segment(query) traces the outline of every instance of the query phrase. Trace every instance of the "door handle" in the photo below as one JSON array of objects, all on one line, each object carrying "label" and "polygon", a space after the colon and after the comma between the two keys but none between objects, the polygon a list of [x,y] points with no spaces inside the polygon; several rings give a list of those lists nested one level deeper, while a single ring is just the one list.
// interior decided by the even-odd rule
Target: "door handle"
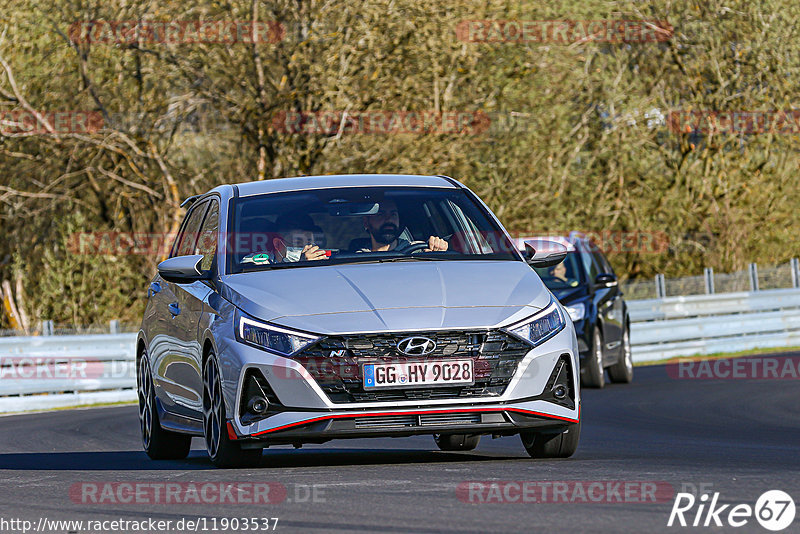
[{"label": "door handle", "polygon": [[148,298],[160,292],[161,291],[161,287],[159,283],[157,282],[152,282],[149,287],[148,292]]},{"label": "door handle", "polygon": [[168,305],[168,308],[173,317],[174,317],[180,314],[181,312],[180,308],[177,302],[173,302]]}]

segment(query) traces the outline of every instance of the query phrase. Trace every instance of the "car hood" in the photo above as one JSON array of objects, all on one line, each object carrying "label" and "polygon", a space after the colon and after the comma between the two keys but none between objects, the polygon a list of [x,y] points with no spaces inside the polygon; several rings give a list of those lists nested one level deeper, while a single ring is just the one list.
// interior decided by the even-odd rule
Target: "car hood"
[{"label": "car hood", "polygon": [[371,264],[350,264],[279,269],[229,275],[222,280],[221,294],[237,307],[255,318],[288,327],[323,334],[365,332],[475,328],[489,328],[504,325],[531,315],[547,306],[552,296],[536,273],[523,261],[463,261],[426,261]]}]

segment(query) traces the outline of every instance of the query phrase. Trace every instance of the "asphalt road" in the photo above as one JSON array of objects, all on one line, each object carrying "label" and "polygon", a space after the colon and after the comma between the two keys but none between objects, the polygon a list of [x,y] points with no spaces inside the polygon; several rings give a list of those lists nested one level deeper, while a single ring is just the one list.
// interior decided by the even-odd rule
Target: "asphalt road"
[{"label": "asphalt road", "polygon": [[[295,450],[288,446],[266,450],[259,470],[214,470],[196,438],[189,460],[153,462],[141,452],[136,407],[126,406],[0,417],[0,531],[3,519],[22,518],[38,524],[39,518],[81,520],[143,519],[172,520],[206,518],[205,527],[212,533],[212,518],[279,517],[277,531],[436,532],[729,532],[767,532],[752,517],[743,528],[667,528],[674,493],[685,489],[720,493],[719,504],[754,503],[762,493],[773,488],[788,492],[800,504],[800,380],[678,380],[669,376],[664,366],[637,368],[633,384],[583,392],[583,428],[579,450],[571,459],[554,461],[530,460],[516,436],[492,440],[485,437],[476,451],[469,453],[438,452],[431,437],[341,441]],[[470,503],[460,499],[457,489],[463,481],[529,481],[533,482],[578,481],[569,490],[587,489],[592,481],[639,481],[656,483],[658,502],[583,502],[580,494],[565,494],[570,502],[522,503]],[[86,487],[118,491],[117,482],[144,483],[201,483],[208,482],[274,483],[270,488],[285,488],[287,499],[271,504],[150,503],[123,503],[109,494],[99,503],[86,502]],[[794,523],[783,532],[800,532],[800,512]],[[472,495],[474,499],[490,496],[491,485]],[[511,498],[521,498],[514,486],[502,486]],[[618,500],[612,487],[608,500]]]}]

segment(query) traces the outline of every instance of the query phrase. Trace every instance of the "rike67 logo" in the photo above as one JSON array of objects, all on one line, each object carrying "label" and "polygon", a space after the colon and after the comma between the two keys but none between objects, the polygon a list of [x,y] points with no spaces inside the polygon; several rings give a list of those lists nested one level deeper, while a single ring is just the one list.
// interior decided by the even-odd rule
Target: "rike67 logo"
[{"label": "rike67 logo", "polygon": [[669,518],[667,526],[719,527],[728,526],[736,528],[749,524],[753,516],[762,527],[771,531],[782,531],[793,523],[796,513],[795,501],[788,494],[780,490],[771,490],[762,494],[756,501],[754,506],[745,503],[733,505],[729,504],[719,504],[719,492],[715,492],[709,502],[709,494],[704,494],[697,498],[689,493],[677,493]]}]

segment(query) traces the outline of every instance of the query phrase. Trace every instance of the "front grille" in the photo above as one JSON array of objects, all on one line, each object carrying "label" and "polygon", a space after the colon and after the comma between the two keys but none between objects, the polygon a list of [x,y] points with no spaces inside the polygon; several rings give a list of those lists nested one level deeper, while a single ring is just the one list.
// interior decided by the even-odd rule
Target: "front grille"
[{"label": "front grille", "polygon": [[464,413],[462,414],[434,414],[412,415],[377,416],[373,417],[359,417],[354,420],[354,428],[360,429],[367,428],[401,428],[423,426],[439,426],[456,425],[481,424],[481,415],[478,413]]},{"label": "front grille", "polygon": [[[515,372],[519,363],[530,348],[527,344],[499,330],[489,331],[394,333],[324,337],[293,357],[304,366],[334,403],[369,402],[380,402],[487,397],[499,396],[504,392]],[[403,389],[367,390],[363,388],[362,366],[367,363],[410,362],[424,362],[434,360],[467,359],[472,359],[475,383],[471,385],[454,386],[412,387]],[[397,342],[410,336],[422,336],[436,341],[436,350],[425,356],[406,356],[397,351]]]}]

